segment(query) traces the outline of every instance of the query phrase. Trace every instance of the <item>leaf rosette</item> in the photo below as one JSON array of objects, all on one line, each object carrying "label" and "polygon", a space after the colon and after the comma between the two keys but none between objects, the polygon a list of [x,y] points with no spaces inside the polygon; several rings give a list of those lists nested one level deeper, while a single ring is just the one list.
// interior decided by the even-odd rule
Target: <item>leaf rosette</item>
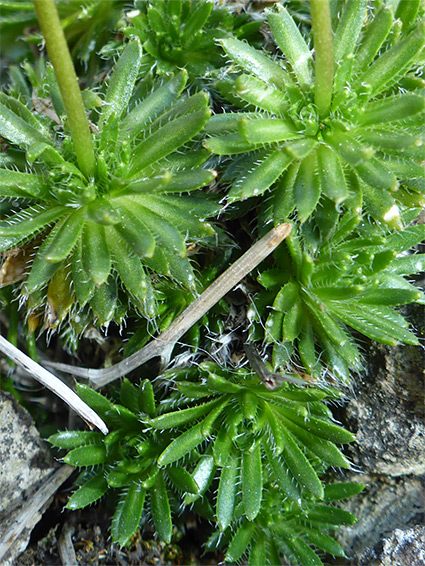
[{"label": "leaf rosette", "polygon": [[400,206],[422,205],[424,201],[423,170],[420,161],[424,159],[423,133],[420,128],[425,105],[420,78],[411,79],[410,71],[417,68],[425,41],[423,23],[413,24],[414,17],[403,25],[403,33],[397,34],[399,23],[391,8],[384,5],[372,16],[367,13],[367,1],[346,2],[339,17],[335,19],[333,38],[333,60],[330,52],[325,55],[327,65],[335,69],[332,84],[321,87],[324,95],[329,94],[329,108],[318,108],[317,101],[318,62],[314,62],[311,47],[285,8],[279,4],[265,11],[279,55],[274,57],[235,38],[226,38],[220,41],[224,51],[233,64],[237,80],[223,79],[216,87],[233,104],[244,108],[245,112],[230,112],[213,116],[206,130],[211,136],[203,145],[218,155],[238,155],[237,161],[230,166],[227,176],[230,183],[229,203],[263,195],[270,188],[273,192],[273,217],[275,224],[284,221],[295,211],[301,223],[305,222],[325,200],[332,202],[337,208],[360,212],[363,208],[378,221],[396,228],[401,228]]},{"label": "leaf rosette", "polygon": [[[30,173],[10,168],[1,170],[0,195],[19,200],[19,209],[0,222],[1,252],[17,248],[37,237],[37,246],[23,286],[23,295],[32,297],[33,304],[41,304],[47,287],[47,297],[68,286],[69,304],[76,300],[80,306],[89,305],[98,324],[106,324],[116,316],[118,282],[143,316],[154,317],[156,309],[150,271],[168,277],[189,288],[194,288],[195,276],[186,252],[188,242],[207,242],[216,232],[205,219],[217,212],[217,205],[205,195],[201,197],[187,194],[209,184],[215,177],[215,171],[202,167],[209,155],[207,151],[184,146],[196,138],[209,118],[208,96],[203,92],[180,98],[188,77],[185,71],[169,77],[150,90],[145,81],[136,85],[142,58],[140,43],[136,38],[127,45],[110,76],[93,136],[96,155],[96,173],[88,179],[76,165],[72,143],[67,133],[63,104],[52,77],[52,100],[56,117],[63,126],[47,127],[45,117],[40,118],[19,101],[4,95],[0,102],[0,132],[3,137],[23,150],[30,165]],[[56,323],[67,313],[61,303]],[[147,93],[140,95],[144,87]]]},{"label": "leaf rosette", "polygon": [[409,324],[394,308],[414,302],[425,303],[424,293],[405,278],[424,270],[424,254],[407,252],[422,241],[425,233],[423,224],[408,226],[402,231],[383,231],[381,227],[365,222],[347,212],[335,225],[328,240],[318,240],[306,223],[297,235],[291,235],[286,242],[286,249],[282,247],[275,254],[275,268],[261,272],[257,279],[265,289],[255,297],[249,315],[251,321],[250,334],[252,340],[261,339],[273,346],[273,362],[276,367],[285,367],[294,354],[309,374],[319,378],[327,366],[340,380],[350,382],[350,370],[360,371],[362,364],[362,356],[350,329],[381,343],[393,346],[400,343],[418,345],[418,339],[409,328]]},{"label": "leaf rosette", "polygon": [[338,398],[338,392],[310,387],[302,389],[286,384],[276,391],[267,391],[255,373],[242,369],[232,372],[212,363],[203,363],[197,368],[177,368],[164,373],[161,378],[174,381],[175,388],[169,396],[156,402],[150,380],[142,381],[138,387],[125,378],[121,384],[118,404],[84,385],[77,385],[78,395],[104,419],[111,432],[105,438],[98,432],[64,431],[49,437],[49,443],[68,452],[64,458],[66,463],[83,469],[77,482],[79,486],[68,502],[68,509],[78,509],[95,502],[109,491],[118,495],[118,502],[112,522],[112,539],[124,546],[142,522],[151,517],[161,539],[169,543],[172,533],[172,516],[187,505],[200,515],[214,521],[224,535],[240,521],[263,521],[269,505],[266,500],[271,486],[279,491],[279,499],[291,501],[290,508],[302,510],[305,500],[322,501],[327,491],[319,477],[329,466],[350,468],[350,463],[335,444],[351,443],[355,436],[334,422],[325,400]]}]

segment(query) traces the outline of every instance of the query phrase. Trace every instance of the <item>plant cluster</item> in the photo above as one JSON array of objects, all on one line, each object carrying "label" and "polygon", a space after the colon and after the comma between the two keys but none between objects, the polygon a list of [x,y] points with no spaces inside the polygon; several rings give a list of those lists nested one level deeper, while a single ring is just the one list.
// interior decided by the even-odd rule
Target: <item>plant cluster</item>
[{"label": "plant cluster", "polygon": [[[335,423],[328,404],[343,398],[340,390],[363,365],[359,335],[386,344],[419,343],[397,306],[425,301],[424,294],[408,279],[424,269],[425,255],[412,252],[425,235],[417,218],[424,204],[423,159],[424,82],[422,72],[425,37],[421,1],[344,0],[278,3],[256,18],[207,0],[137,0],[131,8],[107,2],[58,2],[75,66],[87,65],[84,91],[80,90],[52,0],[34,0],[51,64],[41,54],[36,61],[11,66],[9,84],[0,95],[0,250],[5,256],[0,272],[3,303],[20,300],[27,336],[46,329],[66,336],[66,345],[78,351],[79,341],[94,326],[107,332],[124,323],[135,330],[124,351],[127,356],[144,345],[152,334],[163,331],[238,255],[237,244],[248,247],[271,226],[291,221],[292,233],[245,284],[239,304],[222,301],[183,337],[196,352],[160,378],[159,384],[146,380],[137,385],[125,380],[106,397],[80,384],[77,392],[106,421],[111,433],[65,431],[49,437],[52,445],[69,451],[63,460],[82,469],[68,507],[75,510],[95,502],[111,489],[117,504],[112,524],[112,539],[124,546],[142,523],[152,519],[159,537],[169,543],[175,521],[186,507],[216,523],[207,548],[226,546],[226,560],[233,563],[246,555],[251,564],[279,564],[283,556],[293,564],[321,565],[320,551],[343,557],[343,550],[331,535],[338,526],[352,524],[355,518],[330,503],[360,492],[360,484],[325,484],[329,467],[351,467],[338,445],[353,441],[353,435]],[[6,16],[1,25],[16,30],[34,18],[33,5],[3,0]],[[245,368],[241,342],[258,345],[270,363],[248,357],[252,369]],[[281,387],[265,388],[257,365],[276,378]],[[205,350],[214,356],[211,339],[224,348],[213,363],[205,361]]]},{"label": "plant cluster", "polygon": [[[248,550],[250,564],[280,563],[280,553],[304,564],[321,564],[320,560],[309,544],[338,556],[344,556],[343,548],[326,532],[355,522],[353,515],[326,503],[362,491],[362,484],[336,484],[325,486],[319,476],[331,465],[350,469],[350,463],[335,444],[350,443],[355,437],[333,421],[332,413],[322,400],[339,398],[338,392],[311,387],[303,389],[287,384],[275,391],[266,390],[252,371],[242,369],[231,372],[211,362],[203,362],[196,368],[173,369],[161,376],[161,380],[174,383],[173,390],[156,402],[151,381],[145,380],[137,387],[125,378],[117,392],[119,404],[83,385],[77,385],[78,394],[108,423],[111,432],[105,437],[99,432],[73,431],[59,432],[48,439],[57,448],[68,450],[64,462],[83,469],[77,481],[78,489],[66,504],[69,509],[77,509],[93,503],[109,490],[116,493],[116,509],[112,522],[112,539],[125,546],[138,527],[142,516],[144,522],[151,519],[160,538],[166,542],[171,542],[174,516],[178,516],[188,506],[200,515],[217,523],[217,532],[208,543],[208,548],[229,543],[225,560],[236,561]],[[274,535],[268,540],[269,530]]]}]

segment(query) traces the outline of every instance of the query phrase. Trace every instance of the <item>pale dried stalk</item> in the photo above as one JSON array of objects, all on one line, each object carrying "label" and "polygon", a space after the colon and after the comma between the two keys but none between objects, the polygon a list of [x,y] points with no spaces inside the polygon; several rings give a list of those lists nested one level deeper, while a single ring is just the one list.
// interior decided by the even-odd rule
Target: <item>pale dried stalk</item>
[{"label": "pale dried stalk", "polygon": [[63,566],[78,566],[78,562],[72,540],[72,535],[74,532],[74,528],[70,524],[66,522],[63,527],[61,534],[58,539],[58,549],[62,565]]},{"label": "pale dried stalk", "polygon": [[8,341],[4,337],[0,336],[0,350],[8,357],[21,367],[45,387],[49,389],[59,397],[84,420],[91,426],[95,426],[104,434],[108,434],[108,429],[106,425],[93,409],[90,408],[77,394],[58,378],[22,352]]},{"label": "pale dried stalk", "polygon": [[64,364],[47,362],[49,366],[64,372],[90,379],[92,387],[99,388],[129,373],[154,357],[160,356],[163,368],[167,365],[170,359],[172,351],[177,341],[206,313],[228,292],[234,287],[251,271],[273,252],[280,243],[289,235],[292,225],[288,223],[283,223],[270,231],[257,242],[220,276],[176,318],[173,322],[164,332],[141,349],[117,364],[108,368],[98,369],[81,368]]}]

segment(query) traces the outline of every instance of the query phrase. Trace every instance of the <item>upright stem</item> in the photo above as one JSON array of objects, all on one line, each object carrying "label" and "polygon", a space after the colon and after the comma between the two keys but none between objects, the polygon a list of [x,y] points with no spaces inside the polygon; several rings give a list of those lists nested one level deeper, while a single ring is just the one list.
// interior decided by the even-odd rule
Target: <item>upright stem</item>
[{"label": "upright stem", "polygon": [[333,79],[334,73],[332,31],[331,23],[330,4],[329,0],[310,0],[310,6],[315,52],[315,103],[318,109],[320,118],[326,117],[329,113],[332,95]]},{"label": "upright stem", "polygon": [[39,23],[46,43],[48,54],[53,65],[56,77],[59,85],[68,119],[69,126],[78,164],[82,172],[88,177],[94,176],[96,165],[90,130],[75,71],[62,28],[54,0],[34,0],[35,7]]}]

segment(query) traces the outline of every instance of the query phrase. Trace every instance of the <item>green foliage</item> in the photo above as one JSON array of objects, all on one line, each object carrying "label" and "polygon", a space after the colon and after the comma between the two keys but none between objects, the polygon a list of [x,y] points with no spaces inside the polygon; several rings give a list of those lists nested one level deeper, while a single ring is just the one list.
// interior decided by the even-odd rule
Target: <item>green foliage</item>
[{"label": "green foliage", "polygon": [[[324,198],[331,201],[336,207],[359,213],[363,207],[378,221],[393,227],[401,227],[399,205],[424,204],[423,191],[417,181],[422,175],[418,162],[424,159],[422,134],[419,128],[424,116],[424,99],[415,82],[409,87],[403,81],[416,66],[425,42],[423,23],[410,26],[407,33],[395,38],[393,28],[399,25],[390,8],[383,7],[363,25],[366,14],[366,2],[347,2],[334,27],[334,57],[327,52],[325,64],[335,68],[333,83],[328,86],[331,106],[322,117],[315,106],[314,64],[309,38],[303,37],[287,10],[279,4],[265,12],[278,50],[277,59],[235,38],[227,38],[220,41],[224,51],[233,64],[234,79],[223,79],[218,87],[223,96],[248,111],[214,115],[208,125],[209,138],[203,145],[218,155],[240,155],[238,163],[231,165],[229,203],[264,194],[269,189],[273,190],[273,219],[275,223],[284,222],[295,210],[299,222],[303,223],[313,215],[318,205]],[[316,75],[321,70],[316,61]]]},{"label": "green foliage", "polygon": [[[418,339],[408,328],[408,323],[393,307],[417,301],[425,304],[424,293],[403,277],[424,270],[424,254],[399,256],[424,239],[423,225],[407,227],[404,232],[389,232],[367,222],[360,223],[360,218],[346,213],[334,226],[326,240],[319,240],[308,225],[289,238],[286,249],[280,248],[276,254],[276,268],[262,271],[257,279],[265,290],[256,296],[250,313],[252,324],[250,330],[252,339],[263,337],[267,343],[272,343],[274,366],[283,367],[289,362],[294,345],[297,345],[297,358],[308,373],[318,378],[324,373],[324,361],[342,381],[350,382],[350,370],[360,370],[362,366],[361,355],[348,328],[350,327],[374,340],[390,345],[401,343],[418,344]],[[270,310],[265,309],[263,305],[272,305]],[[328,230],[331,224],[328,217]]]},{"label": "green foliage", "polygon": [[[110,38],[113,31],[122,17],[122,10],[126,3],[122,0],[69,0],[57,0],[57,6],[63,28],[71,50],[72,55],[83,63],[92,67],[96,59],[96,53]],[[16,61],[31,54],[30,50],[24,47],[39,43],[43,39],[40,31],[34,31],[38,23],[32,1],[18,0],[0,0],[1,17],[0,22],[0,30],[3,39],[2,54]],[[94,72],[91,68],[90,74]]]},{"label": "green foliage", "polygon": [[[211,550],[221,546],[228,545],[225,557],[226,562],[236,562],[245,557],[249,565],[270,564],[280,564],[284,556],[291,564],[300,564],[308,566],[315,566],[324,564],[319,556],[323,551],[336,557],[346,557],[343,548],[328,532],[335,530],[344,525],[348,526],[356,523],[356,517],[337,507],[318,501],[311,497],[305,497],[302,509],[289,501],[282,501],[279,489],[271,485],[265,493],[264,509],[268,511],[260,513],[254,521],[241,518],[223,534],[218,531],[211,536],[207,544],[207,549]],[[338,487],[347,493],[342,498],[362,492],[363,484],[329,484],[328,488]],[[331,497],[325,501],[334,501]]]},{"label": "green foliage", "polygon": [[234,15],[224,6],[217,7],[212,0],[172,0],[154,1],[136,0],[135,9],[127,14],[133,26],[125,29],[124,33],[129,37],[138,36],[148,55],[144,60],[145,64],[153,67],[156,73],[168,73],[184,67],[195,78],[203,76],[226,64],[216,40],[233,35],[239,38],[251,41],[258,38],[258,30],[262,22],[254,21],[246,14]]},{"label": "green foliage", "polygon": [[[194,288],[195,277],[186,253],[187,242],[207,242],[214,234],[214,228],[203,219],[216,213],[218,206],[206,198],[180,194],[195,191],[213,180],[216,172],[201,167],[209,154],[197,149],[182,155],[180,148],[198,134],[209,117],[208,96],[202,92],[179,99],[188,75],[183,71],[159,83],[128,112],[141,60],[141,49],[138,40],[133,40],[127,46],[111,73],[93,136],[96,153],[97,167],[95,178],[86,178],[78,168],[67,129],[58,132],[52,124],[33,114],[18,100],[3,94],[1,101],[0,131],[3,137],[19,147],[32,165],[31,173],[2,168],[1,196],[18,199],[25,204],[0,223],[1,251],[23,245],[40,233],[41,240],[21,293],[26,298],[43,290],[50,298],[68,281],[67,294],[82,307],[89,304],[97,323],[105,325],[116,316],[118,280],[137,309],[146,317],[154,317],[156,308],[149,270],[173,279],[189,288]],[[53,94],[57,88],[54,77],[46,71],[56,116],[60,120],[64,119],[59,91],[55,102]],[[69,309],[68,300],[55,308],[58,315],[52,327],[60,322]]]},{"label": "green foliage", "polygon": [[[81,509],[107,496],[115,505],[111,534],[122,547],[145,522],[152,522],[160,539],[168,543],[185,508],[215,525],[207,549],[225,548],[225,561],[257,565],[282,563],[318,565],[324,552],[342,558],[344,551],[331,534],[341,525],[353,525],[355,518],[333,503],[361,492],[361,484],[327,484],[329,468],[351,468],[340,446],[355,437],[335,422],[328,405],[342,398],[337,388],[362,367],[362,355],[355,334],[389,345],[419,343],[397,307],[414,302],[425,303],[425,296],[410,279],[425,268],[425,254],[415,252],[425,233],[417,217],[424,203],[423,166],[423,6],[419,0],[302,2],[295,0],[265,10],[266,20],[208,0],[136,0],[132,7],[119,1],[57,2],[76,67],[84,66],[82,95],[89,128],[87,147],[93,147],[97,168],[92,176],[82,170],[71,134],[73,117],[66,112],[57,71],[41,56],[34,61],[27,50],[6,51],[12,61],[7,88],[0,93],[0,252],[5,256],[0,271],[1,302],[10,314],[9,339],[16,342],[20,327],[15,298],[25,307],[30,351],[35,352],[34,333],[40,319],[51,332],[65,323],[66,344],[77,350],[79,337],[89,325],[128,324],[122,355],[129,356],[170,325],[182,311],[240,255],[246,249],[270,226],[290,220],[292,235],[257,268],[256,279],[244,280],[236,293],[220,301],[185,334],[179,347],[185,357],[156,381],[133,384],[127,379],[104,395],[78,384],[78,393],[108,425],[110,432],[64,431],[49,437],[53,446],[66,452],[63,460],[81,471],[67,508]],[[0,0],[2,32],[16,35],[34,21],[33,3]],[[254,369],[243,369],[241,339],[263,345]],[[274,381],[262,383],[261,367]],[[206,361],[205,351],[223,365]],[[27,43],[40,41],[39,34],[31,34]]]},{"label": "green foliage", "polygon": [[[292,548],[290,532],[294,525],[302,538],[295,546],[307,547],[311,544],[337,555],[342,552],[338,544],[322,531],[339,525],[352,523],[355,519],[345,512],[321,503],[331,499],[320,477],[328,466],[349,468],[350,464],[336,445],[352,442],[353,435],[335,423],[324,400],[338,398],[337,392],[311,387],[304,389],[288,384],[273,392],[267,391],[252,371],[242,370],[230,372],[212,363],[204,362],[199,367],[178,368],[163,374],[162,379],[175,383],[172,393],[155,402],[151,381],[145,380],[137,387],[126,379],[122,382],[117,401],[112,401],[85,386],[77,385],[78,394],[107,422],[110,432],[105,438],[98,432],[64,431],[49,437],[50,444],[67,451],[64,462],[83,469],[78,480],[79,487],[66,504],[69,509],[79,509],[97,501],[110,490],[119,493],[112,523],[112,540],[124,546],[142,523],[151,518],[161,539],[169,543],[172,536],[172,517],[187,505],[202,516],[213,519],[225,539],[233,533],[226,557],[230,561],[237,560],[245,551],[255,531],[254,553],[259,540],[272,526],[282,549],[286,543]],[[333,495],[334,499],[345,497],[343,484]],[[347,495],[353,494],[348,483]],[[280,508],[280,501],[288,501]],[[308,532],[302,531],[308,525]]]}]

